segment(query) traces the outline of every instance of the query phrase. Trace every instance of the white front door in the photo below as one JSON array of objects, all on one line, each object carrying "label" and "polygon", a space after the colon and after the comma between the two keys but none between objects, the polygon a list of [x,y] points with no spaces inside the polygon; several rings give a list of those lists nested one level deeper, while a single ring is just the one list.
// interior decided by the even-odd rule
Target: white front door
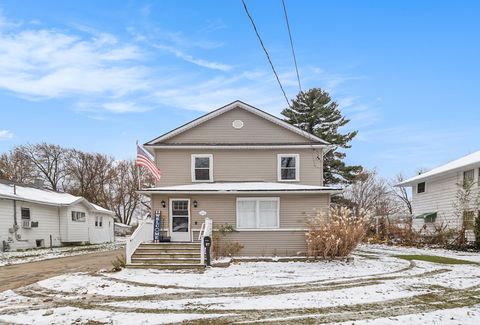
[{"label": "white front door", "polygon": [[170,199],[170,231],[171,241],[178,242],[191,242],[190,231],[190,199]]}]

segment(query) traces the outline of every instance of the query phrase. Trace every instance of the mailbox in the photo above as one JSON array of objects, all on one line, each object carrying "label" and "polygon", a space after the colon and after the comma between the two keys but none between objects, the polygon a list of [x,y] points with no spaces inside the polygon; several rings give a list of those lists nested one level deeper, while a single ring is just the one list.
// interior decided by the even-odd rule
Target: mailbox
[{"label": "mailbox", "polygon": [[207,266],[211,266],[210,248],[211,246],[212,240],[210,236],[205,236],[203,239],[204,243],[206,259],[206,264]]}]

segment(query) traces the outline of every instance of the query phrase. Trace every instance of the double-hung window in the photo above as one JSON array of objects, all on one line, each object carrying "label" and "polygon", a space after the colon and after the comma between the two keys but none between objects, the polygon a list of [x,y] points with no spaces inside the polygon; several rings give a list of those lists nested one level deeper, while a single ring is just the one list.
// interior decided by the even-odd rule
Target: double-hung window
[{"label": "double-hung window", "polygon": [[192,182],[213,182],[213,154],[193,154],[191,157],[191,166]]},{"label": "double-hung window", "polygon": [[266,229],[279,228],[279,197],[262,197],[260,198],[237,198],[237,229]]},{"label": "double-hung window", "polygon": [[299,181],[299,154],[279,154],[277,157],[277,175],[278,181]]},{"label": "double-hung window", "polygon": [[95,219],[95,227],[103,227],[103,217],[101,216],[96,216]]},{"label": "double-hung window", "polygon": [[420,182],[422,183],[418,183],[417,186],[417,192],[418,194],[423,193],[426,191],[426,183],[424,182]]},{"label": "double-hung window", "polygon": [[464,188],[467,188],[471,186],[474,182],[474,169],[472,169],[463,172],[463,184]]},{"label": "double-hung window", "polygon": [[22,206],[21,211],[21,219],[24,220],[30,220],[31,216],[30,213],[30,209],[28,208],[23,208]]}]

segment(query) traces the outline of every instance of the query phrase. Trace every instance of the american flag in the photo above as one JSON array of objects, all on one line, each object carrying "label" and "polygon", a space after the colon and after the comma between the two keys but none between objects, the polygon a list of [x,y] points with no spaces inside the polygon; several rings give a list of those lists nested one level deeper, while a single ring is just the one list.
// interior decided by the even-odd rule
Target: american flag
[{"label": "american flag", "polygon": [[157,167],[154,162],[148,155],[141,147],[137,145],[137,152],[136,165],[138,166],[142,166],[146,168],[150,171],[157,181],[159,181],[161,177],[161,172]]}]

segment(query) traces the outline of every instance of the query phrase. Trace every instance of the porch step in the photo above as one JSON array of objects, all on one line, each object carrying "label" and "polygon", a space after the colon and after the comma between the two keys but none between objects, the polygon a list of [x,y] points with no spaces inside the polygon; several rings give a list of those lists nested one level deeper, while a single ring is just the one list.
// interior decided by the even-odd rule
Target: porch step
[{"label": "porch step", "polygon": [[132,258],[195,258],[200,259],[201,255],[199,251],[197,250],[189,252],[175,252],[177,251],[171,252],[148,251],[146,252],[141,251],[139,252],[138,250],[133,254]]},{"label": "porch step", "polygon": [[126,264],[126,268],[135,268],[144,269],[148,268],[155,269],[179,270],[183,270],[187,269],[192,270],[203,270],[205,269],[205,265],[199,264],[150,264],[136,263]]},{"label": "porch step", "polygon": [[156,264],[200,264],[200,258],[148,258],[144,257],[138,258],[132,257],[132,263]]},{"label": "porch step", "polygon": [[137,268],[175,269],[203,269],[205,266],[201,264],[201,247],[200,243],[182,242],[171,242],[167,243],[141,243],[132,256],[131,263],[126,267]]}]

